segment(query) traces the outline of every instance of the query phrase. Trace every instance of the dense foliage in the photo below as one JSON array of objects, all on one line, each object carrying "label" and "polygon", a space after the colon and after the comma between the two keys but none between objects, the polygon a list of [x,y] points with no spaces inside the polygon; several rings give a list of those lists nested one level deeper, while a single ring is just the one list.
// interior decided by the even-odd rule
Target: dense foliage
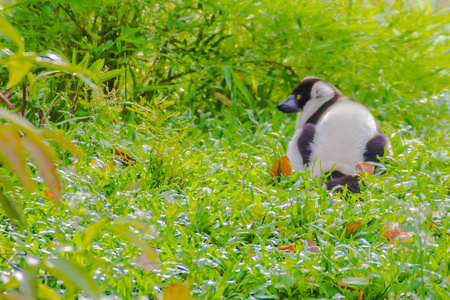
[{"label": "dense foliage", "polygon": [[[50,49],[61,58],[95,75],[96,88],[87,78],[74,77],[71,70],[50,70],[35,64],[20,83],[5,92],[9,76],[6,68],[0,69],[0,87],[10,104],[35,125],[56,132],[61,132],[84,152],[86,158],[78,159],[55,144],[60,160],[57,166],[64,188],[60,207],[54,202],[33,161],[27,161],[39,192],[25,192],[19,179],[9,168],[0,167],[0,177],[10,188],[1,190],[23,210],[28,225],[26,229],[0,211],[0,293],[50,299],[61,298],[74,299],[77,295],[162,298],[162,289],[172,283],[190,282],[193,296],[203,299],[235,298],[242,299],[359,298],[448,298],[450,294],[449,222],[450,210],[449,124],[450,98],[448,91],[450,59],[449,42],[449,8],[424,1],[181,1],[84,1],[68,0],[46,1],[3,1],[0,12],[23,36],[26,50],[44,54]],[[392,158],[381,166],[376,176],[368,176],[361,196],[330,194],[306,173],[273,179],[269,175],[270,164],[283,155],[294,125],[289,116],[276,111],[275,104],[284,99],[304,76],[320,76],[372,109],[392,143]],[[393,239],[384,234],[393,223],[411,234],[405,239]],[[1,58],[19,50],[10,39],[0,39]]]}]

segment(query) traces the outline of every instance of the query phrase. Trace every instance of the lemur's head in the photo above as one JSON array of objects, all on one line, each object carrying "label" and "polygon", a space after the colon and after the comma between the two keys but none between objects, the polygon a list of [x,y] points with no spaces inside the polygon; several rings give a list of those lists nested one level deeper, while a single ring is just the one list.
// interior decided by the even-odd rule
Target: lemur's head
[{"label": "lemur's head", "polygon": [[278,105],[278,109],[283,112],[288,113],[294,113],[301,112],[304,108],[307,103],[315,102],[322,104],[330,100],[335,96],[341,94],[334,86],[327,82],[321,79],[313,77],[306,77],[293,91],[291,95],[285,100]]}]

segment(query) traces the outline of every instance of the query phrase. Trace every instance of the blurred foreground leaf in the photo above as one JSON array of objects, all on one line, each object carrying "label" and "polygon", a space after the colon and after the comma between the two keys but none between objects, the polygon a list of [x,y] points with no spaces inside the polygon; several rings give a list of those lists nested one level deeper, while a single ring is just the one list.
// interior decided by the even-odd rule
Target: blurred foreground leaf
[{"label": "blurred foreground leaf", "polygon": [[70,293],[74,293],[76,287],[82,289],[87,296],[94,298],[100,298],[100,292],[98,287],[95,282],[84,270],[81,266],[76,263],[64,258],[52,258],[45,261],[42,266],[51,274],[56,278],[62,280],[64,283],[64,287],[69,290]]},{"label": "blurred foreground leaf", "polygon": [[20,222],[21,224],[26,226],[26,221],[23,219],[21,211],[18,208],[13,201],[6,196],[2,193],[0,191],[0,201],[1,205],[9,218],[14,219]]}]

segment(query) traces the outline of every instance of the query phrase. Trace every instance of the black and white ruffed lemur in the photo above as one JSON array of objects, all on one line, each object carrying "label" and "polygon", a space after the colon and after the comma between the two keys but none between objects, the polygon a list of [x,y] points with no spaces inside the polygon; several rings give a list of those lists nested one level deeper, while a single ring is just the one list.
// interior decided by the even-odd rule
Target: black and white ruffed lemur
[{"label": "black and white ruffed lemur", "polygon": [[325,183],[329,191],[337,186],[347,186],[347,190],[356,193],[360,193],[359,180],[357,175],[356,165],[362,161],[369,162],[377,162],[386,153],[385,149],[389,147],[389,140],[381,131],[377,122],[368,109],[354,99],[345,96],[333,85],[321,79],[313,77],[306,77],[293,91],[289,97],[278,105],[279,110],[286,113],[300,113],[297,118],[295,131],[294,135],[288,145],[287,155],[291,162],[293,171],[303,172],[310,169],[313,177],[331,173],[330,179]]}]

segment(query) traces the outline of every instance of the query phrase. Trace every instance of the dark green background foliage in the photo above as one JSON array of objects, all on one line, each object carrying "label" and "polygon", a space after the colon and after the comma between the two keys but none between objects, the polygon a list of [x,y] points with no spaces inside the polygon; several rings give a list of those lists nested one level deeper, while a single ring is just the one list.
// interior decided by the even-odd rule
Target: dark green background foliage
[{"label": "dark green background foliage", "polygon": [[[61,149],[59,169],[65,188],[60,209],[41,193],[22,193],[18,179],[0,167],[0,176],[9,177],[13,188],[9,194],[23,210],[31,228],[18,232],[13,222],[2,215],[0,245],[2,290],[15,287],[4,278],[17,267],[39,275],[52,274],[49,280],[39,279],[65,298],[75,298],[84,286],[78,283],[73,291],[47,268],[31,264],[26,255],[41,258],[67,257],[82,266],[88,277],[93,277],[103,294],[130,298],[144,295],[153,299],[169,283],[184,281],[192,282],[192,293],[200,299],[248,299],[277,298],[281,299],[358,297],[358,292],[342,289],[337,282],[343,280],[358,288],[367,299],[421,297],[450,298],[449,221],[450,207],[449,128],[449,9],[444,2],[410,1],[185,1],[44,1],[28,0],[0,4],[2,14],[22,33],[28,51],[44,52],[49,48],[74,64],[106,75],[101,80],[102,91],[93,90],[78,78],[62,72],[51,72],[35,66],[21,84],[11,90],[10,100],[19,110],[22,106],[24,89],[27,93],[25,115],[29,121],[55,131],[62,131],[81,148],[88,158],[78,161]],[[276,110],[276,104],[285,98],[303,77],[312,75],[324,78],[371,109],[392,142],[392,158],[381,166],[376,176],[370,176],[360,197],[330,195],[322,187],[310,189],[320,182],[303,173],[274,180],[268,175],[271,164],[284,153],[294,127],[291,117]],[[158,249],[161,270],[145,272],[135,259],[143,249],[138,239],[128,238],[116,225],[120,216],[138,220],[158,233],[156,238],[140,233],[140,240]],[[397,220],[405,231],[415,233],[410,243],[391,243],[382,235],[385,225]],[[345,234],[344,225],[362,220],[360,228],[353,235]],[[320,247],[319,253],[310,253],[306,240],[313,240]],[[277,248],[295,243],[296,253],[284,253]],[[5,86],[8,78],[7,69],[0,69],[0,86]],[[124,158],[126,152],[133,160],[130,164],[113,162]],[[7,41],[0,40],[7,47],[14,49]]]},{"label": "dark green background foliage", "polygon": [[[445,39],[442,35],[449,18],[445,11],[430,13],[425,3],[403,3],[398,0],[395,4],[352,1],[339,3],[333,2],[305,2],[199,1],[96,1],[94,5],[84,1],[36,1],[12,2],[5,12],[15,17],[9,19],[23,35],[30,50],[39,51],[50,49],[61,51],[69,61],[79,62],[89,54],[88,64],[103,58],[107,69],[126,69],[127,73],[107,81],[109,90],[116,88],[122,99],[138,101],[142,95],[148,99],[162,94],[179,98],[178,103],[195,109],[201,104],[212,110],[220,109],[221,104],[214,95],[215,91],[224,94],[240,108],[262,109],[270,106],[289,91],[305,76],[314,74],[328,80],[367,103],[392,101],[392,93],[402,97],[420,96],[425,91],[438,92],[447,86],[442,79],[449,66],[449,56]],[[61,81],[59,77],[52,87],[53,94],[78,89],[77,82]],[[233,107],[233,118],[238,109]]]}]

